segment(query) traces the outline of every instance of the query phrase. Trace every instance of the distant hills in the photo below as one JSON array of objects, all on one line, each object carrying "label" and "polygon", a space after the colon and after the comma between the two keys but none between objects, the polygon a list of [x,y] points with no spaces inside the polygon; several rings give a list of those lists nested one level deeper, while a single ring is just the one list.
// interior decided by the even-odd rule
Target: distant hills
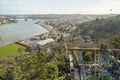
[{"label": "distant hills", "polygon": [[65,19],[70,20],[68,19],[75,20],[73,19],[77,20],[75,19],[79,20],[78,19],[82,21],[87,20],[91,20],[92,19],[104,17],[105,18],[110,16],[114,16],[117,14],[109,14],[99,15],[95,14],[97,15],[91,14],[21,14],[23,15],[19,14],[10,14],[12,15],[6,14],[8,15],[0,15],[0,18],[10,18],[23,19],[25,18],[30,19],[51,19],[49,20],[54,19]]}]

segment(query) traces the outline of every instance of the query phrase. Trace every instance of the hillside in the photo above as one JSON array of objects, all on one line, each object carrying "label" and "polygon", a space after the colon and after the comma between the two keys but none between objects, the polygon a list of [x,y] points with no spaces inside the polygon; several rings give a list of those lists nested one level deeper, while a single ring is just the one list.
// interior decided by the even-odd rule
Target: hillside
[{"label": "hillside", "polygon": [[97,19],[83,23],[79,25],[77,25],[77,28],[75,32],[77,32],[81,34],[82,36],[86,36],[86,35],[91,37],[91,38],[96,40],[97,39],[108,39],[106,38],[110,37],[110,35],[120,31],[120,15],[116,15],[118,16],[111,17],[104,19],[105,18]]}]

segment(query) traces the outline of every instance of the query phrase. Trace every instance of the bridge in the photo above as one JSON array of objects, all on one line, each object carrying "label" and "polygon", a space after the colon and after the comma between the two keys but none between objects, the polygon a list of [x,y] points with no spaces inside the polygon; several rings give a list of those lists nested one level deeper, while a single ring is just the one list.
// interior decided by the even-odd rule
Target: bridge
[{"label": "bridge", "polygon": [[51,19],[58,18],[60,16],[49,15],[45,14],[47,15],[44,14],[38,15],[37,14],[35,15],[29,14],[31,15],[0,15],[0,20],[4,20],[8,19],[13,20],[20,19],[24,19],[26,22],[29,18],[31,20],[42,19],[40,20],[45,19]]}]

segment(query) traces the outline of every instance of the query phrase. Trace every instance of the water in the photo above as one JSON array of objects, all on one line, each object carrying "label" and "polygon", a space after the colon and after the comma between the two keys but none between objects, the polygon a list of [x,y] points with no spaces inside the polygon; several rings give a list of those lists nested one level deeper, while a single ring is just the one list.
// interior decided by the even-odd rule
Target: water
[{"label": "water", "polygon": [[47,30],[41,26],[37,24],[33,24],[36,22],[34,21],[25,21],[21,20],[17,22],[18,23],[8,24],[0,25],[0,36],[2,39],[2,41],[0,41],[0,46],[1,46],[11,43],[18,41],[18,40],[27,38],[32,36],[41,34],[45,32],[47,32]]}]

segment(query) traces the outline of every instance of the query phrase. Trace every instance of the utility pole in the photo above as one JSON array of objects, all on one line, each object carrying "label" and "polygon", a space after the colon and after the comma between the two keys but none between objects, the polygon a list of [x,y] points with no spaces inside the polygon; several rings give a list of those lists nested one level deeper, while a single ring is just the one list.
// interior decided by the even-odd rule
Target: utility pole
[{"label": "utility pole", "polygon": [[66,41],[64,43],[66,51],[65,53],[65,57],[66,67],[66,80],[68,80],[68,68],[67,61],[67,57],[68,53],[67,55],[68,51]]},{"label": "utility pole", "polygon": [[60,40],[59,38],[60,44],[60,55],[62,52],[62,40],[63,40],[61,28],[61,22],[59,28],[60,26]]},{"label": "utility pole", "polygon": [[96,51],[94,51],[95,56],[94,60],[95,58],[94,62],[95,60],[95,64],[94,73],[94,80],[96,80]]}]

